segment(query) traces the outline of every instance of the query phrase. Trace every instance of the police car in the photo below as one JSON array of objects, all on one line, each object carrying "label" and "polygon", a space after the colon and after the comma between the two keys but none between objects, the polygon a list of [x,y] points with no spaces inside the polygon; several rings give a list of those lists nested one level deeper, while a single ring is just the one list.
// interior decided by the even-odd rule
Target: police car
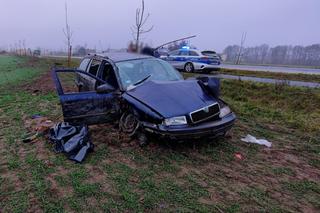
[{"label": "police car", "polygon": [[213,51],[200,51],[195,49],[191,49],[188,47],[184,47],[180,49],[170,52],[167,56],[163,56],[161,57],[162,59],[167,61],[174,67],[179,70],[182,70],[186,72],[193,72],[197,70],[202,71],[210,71],[218,69],[221,62],[219,56]]}]

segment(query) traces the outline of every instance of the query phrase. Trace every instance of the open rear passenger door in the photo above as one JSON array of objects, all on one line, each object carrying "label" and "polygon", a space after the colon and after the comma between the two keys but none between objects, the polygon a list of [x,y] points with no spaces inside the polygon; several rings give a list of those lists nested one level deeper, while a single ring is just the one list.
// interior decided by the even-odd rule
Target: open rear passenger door
[{"label": "open rear passenger door", "polygon": [[[114,120],[117,118],[119,110],[119,102],[118,100],[119,94],[116,89],[104,81],[94,76],[89,73],[78,70],[56,69],[52,69],[52,75],[60,100],[64,117],[64,121],[69,122],[73,124],[85,124],[90,125],[109,122]],[[73,87],[70,85],[75,79],[68,77],[64,78],[62,74],[73,74],[74,78],[78,74],[85,75],[90,78],[92,78],[96,81],[100,82],[100,86],[94,91],[90,91],[80,92],[76,89],[70,92],[68,88]],[[66,86],[63,81],[69,82]]]}]

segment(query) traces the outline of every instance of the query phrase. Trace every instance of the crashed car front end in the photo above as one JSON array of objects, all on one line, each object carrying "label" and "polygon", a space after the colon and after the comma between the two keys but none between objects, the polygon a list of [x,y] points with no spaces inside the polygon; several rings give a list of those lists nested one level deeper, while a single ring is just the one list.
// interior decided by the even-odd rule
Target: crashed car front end
[{"label": "crashed car front end", "polygon": [[207,121],[195,124],[187,124],[189,123],[178,125],[166,125],[165,123],[161,124],[155,124],[148,122],[142,122],[144,127],[145,131],[155,134],[157,134],[163,137],[168,137],[171,139],[193,139],[207,137],[211,137],[224,136],[227,131],[231,129],[233,125],[236,118],[235,114],[231,111],[230,113],[221,118],[217,119],[211,119]]},{"label": "crashed car front end", "polygon": [[172,82],[168,83],[150,81],[131,91],[128,91],[124,96],[136,110],[141,124],[145,132],[154,134],[163,137],[180,140],[193,139],[206,137],[207,138],[215,137],[224,135],[234,124],[236,117],[225,102],[218,97],[219,85],[212,86],[212,84],[205,83],[201,80],[191,80],[193,81]]}]

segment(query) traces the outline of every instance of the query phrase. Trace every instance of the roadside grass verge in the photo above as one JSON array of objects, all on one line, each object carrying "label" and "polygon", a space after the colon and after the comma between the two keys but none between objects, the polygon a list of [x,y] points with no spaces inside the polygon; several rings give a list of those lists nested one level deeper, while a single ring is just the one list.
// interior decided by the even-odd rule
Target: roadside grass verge
[{"label": "roadside grass verge", "polygon": [[[282,67],[295,68],[299,68],[316,69],[320,69],[320,66],[316,66],[300,65],[291,65],[275,64],[253,64],[247,63],[249,64],[243,63],[239,64],[241,65],[248,66],[256,66],[273,67]],[[226,64],[235,65],[234,63],[227,62],[223,62]]]},{"label": "roadside grass verge", "polygon": [[[279,73],[263,71],[249,71],[243,70],[225,69],[221,68],[216,72],[211,72],[213,73],[226,74],[240,76],[258,77],[261,78],[269,78],[273,79],[286,80],[300,81],[311,82],[320,83],[320,74],[319,75],[313,74],[297,74]],[[319,68],[319,73],[320,73],[320,69]]]},{"label": "roadside grass verge", "polygon": [[[236,113],[238,117],[236,124],[232,130],[226,137],[211,141],[199,140],[193,142],[180,144],[169,141],[155,141],[142,150],[134,141],[119,140],[117,130],[110,125],[91,126],[90,130],[95,149],[82,164],[76,164],[66,159],[64,155],[54,153],[46,138],[42,137],[33,143],[25,144],[20,142],[26,131],[24,121],[34,114],[40,114],[56,122],[63,120],[57,95],[52,91],[34,94],[21,88],[10,90],[10,86],[0,88],[0,116],[0,204],[2,212],[22,212],[31,211],[60,212],[64,211],[89,212],[170,212],[175,211],[190,212],[283,212],[304,211],[317,212],[320,208],[319,160],[320,148],[319,121],[320,91],[316,89],[296,88],[231,80],[222,80],[222,96]],[[274,144],[270,149],[254,144],[246,144],[239,140],[247,134],[270,140]],[[44,68],[38,72],[45,74],[54,61],[44,59]],[[30,84],[48,83],[30,79]],[[242,161],[234,157],[236,153],[243,155]],[[22,84],[18,80],[11,82],[15,85]]]},{"label": "roadside grass verge", "polygon": [[[14,56],[6,55],[0,55],[0,88],[5,87],[1,90],[4,91],[6,87],[8,89],[13,86],[16,85],[30,82],[31,80],[36,78],[43,73],[55,66],[67,67],[67,63],[66,60],[60,59],[54,59],[31,57]],[[71,61],[71,67],[77,67],[79,62],[78,58]]]},{"label": "roadside grass verge", "polygon": [[[219,74],[233,75],[238,76],[259,77],[257,78],[268,78],[282,80],[289,80],[296,81],[311,82],[320,83],[320,74],[319,75],[313,74],[297,74],[279,73],[263,71],[255,71],[241,70],[227,69],[221,68],[217,71],[213,71],[209,73],[212,75]],[[195,76],[202,73],[198,72],[200,73],[183,73],[183,74],[186,78]],[[319,68],[319,73],[320,73],[320,69]]]}]

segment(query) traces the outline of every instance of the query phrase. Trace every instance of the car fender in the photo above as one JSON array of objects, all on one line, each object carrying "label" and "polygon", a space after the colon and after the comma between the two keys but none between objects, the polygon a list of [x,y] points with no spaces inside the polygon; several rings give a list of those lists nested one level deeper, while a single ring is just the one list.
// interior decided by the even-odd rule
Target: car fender
[{"label": "car fender", "polygon": [[122,97],[129,106],[130,107],[132,107],[134,113],[138,118],[141,121],[149,121],[155,123],[159,123],[164,119],[163,116],[156,111],[152,109],[151,108],[135,98],[126,93],[125,92],[122,96]]}]

